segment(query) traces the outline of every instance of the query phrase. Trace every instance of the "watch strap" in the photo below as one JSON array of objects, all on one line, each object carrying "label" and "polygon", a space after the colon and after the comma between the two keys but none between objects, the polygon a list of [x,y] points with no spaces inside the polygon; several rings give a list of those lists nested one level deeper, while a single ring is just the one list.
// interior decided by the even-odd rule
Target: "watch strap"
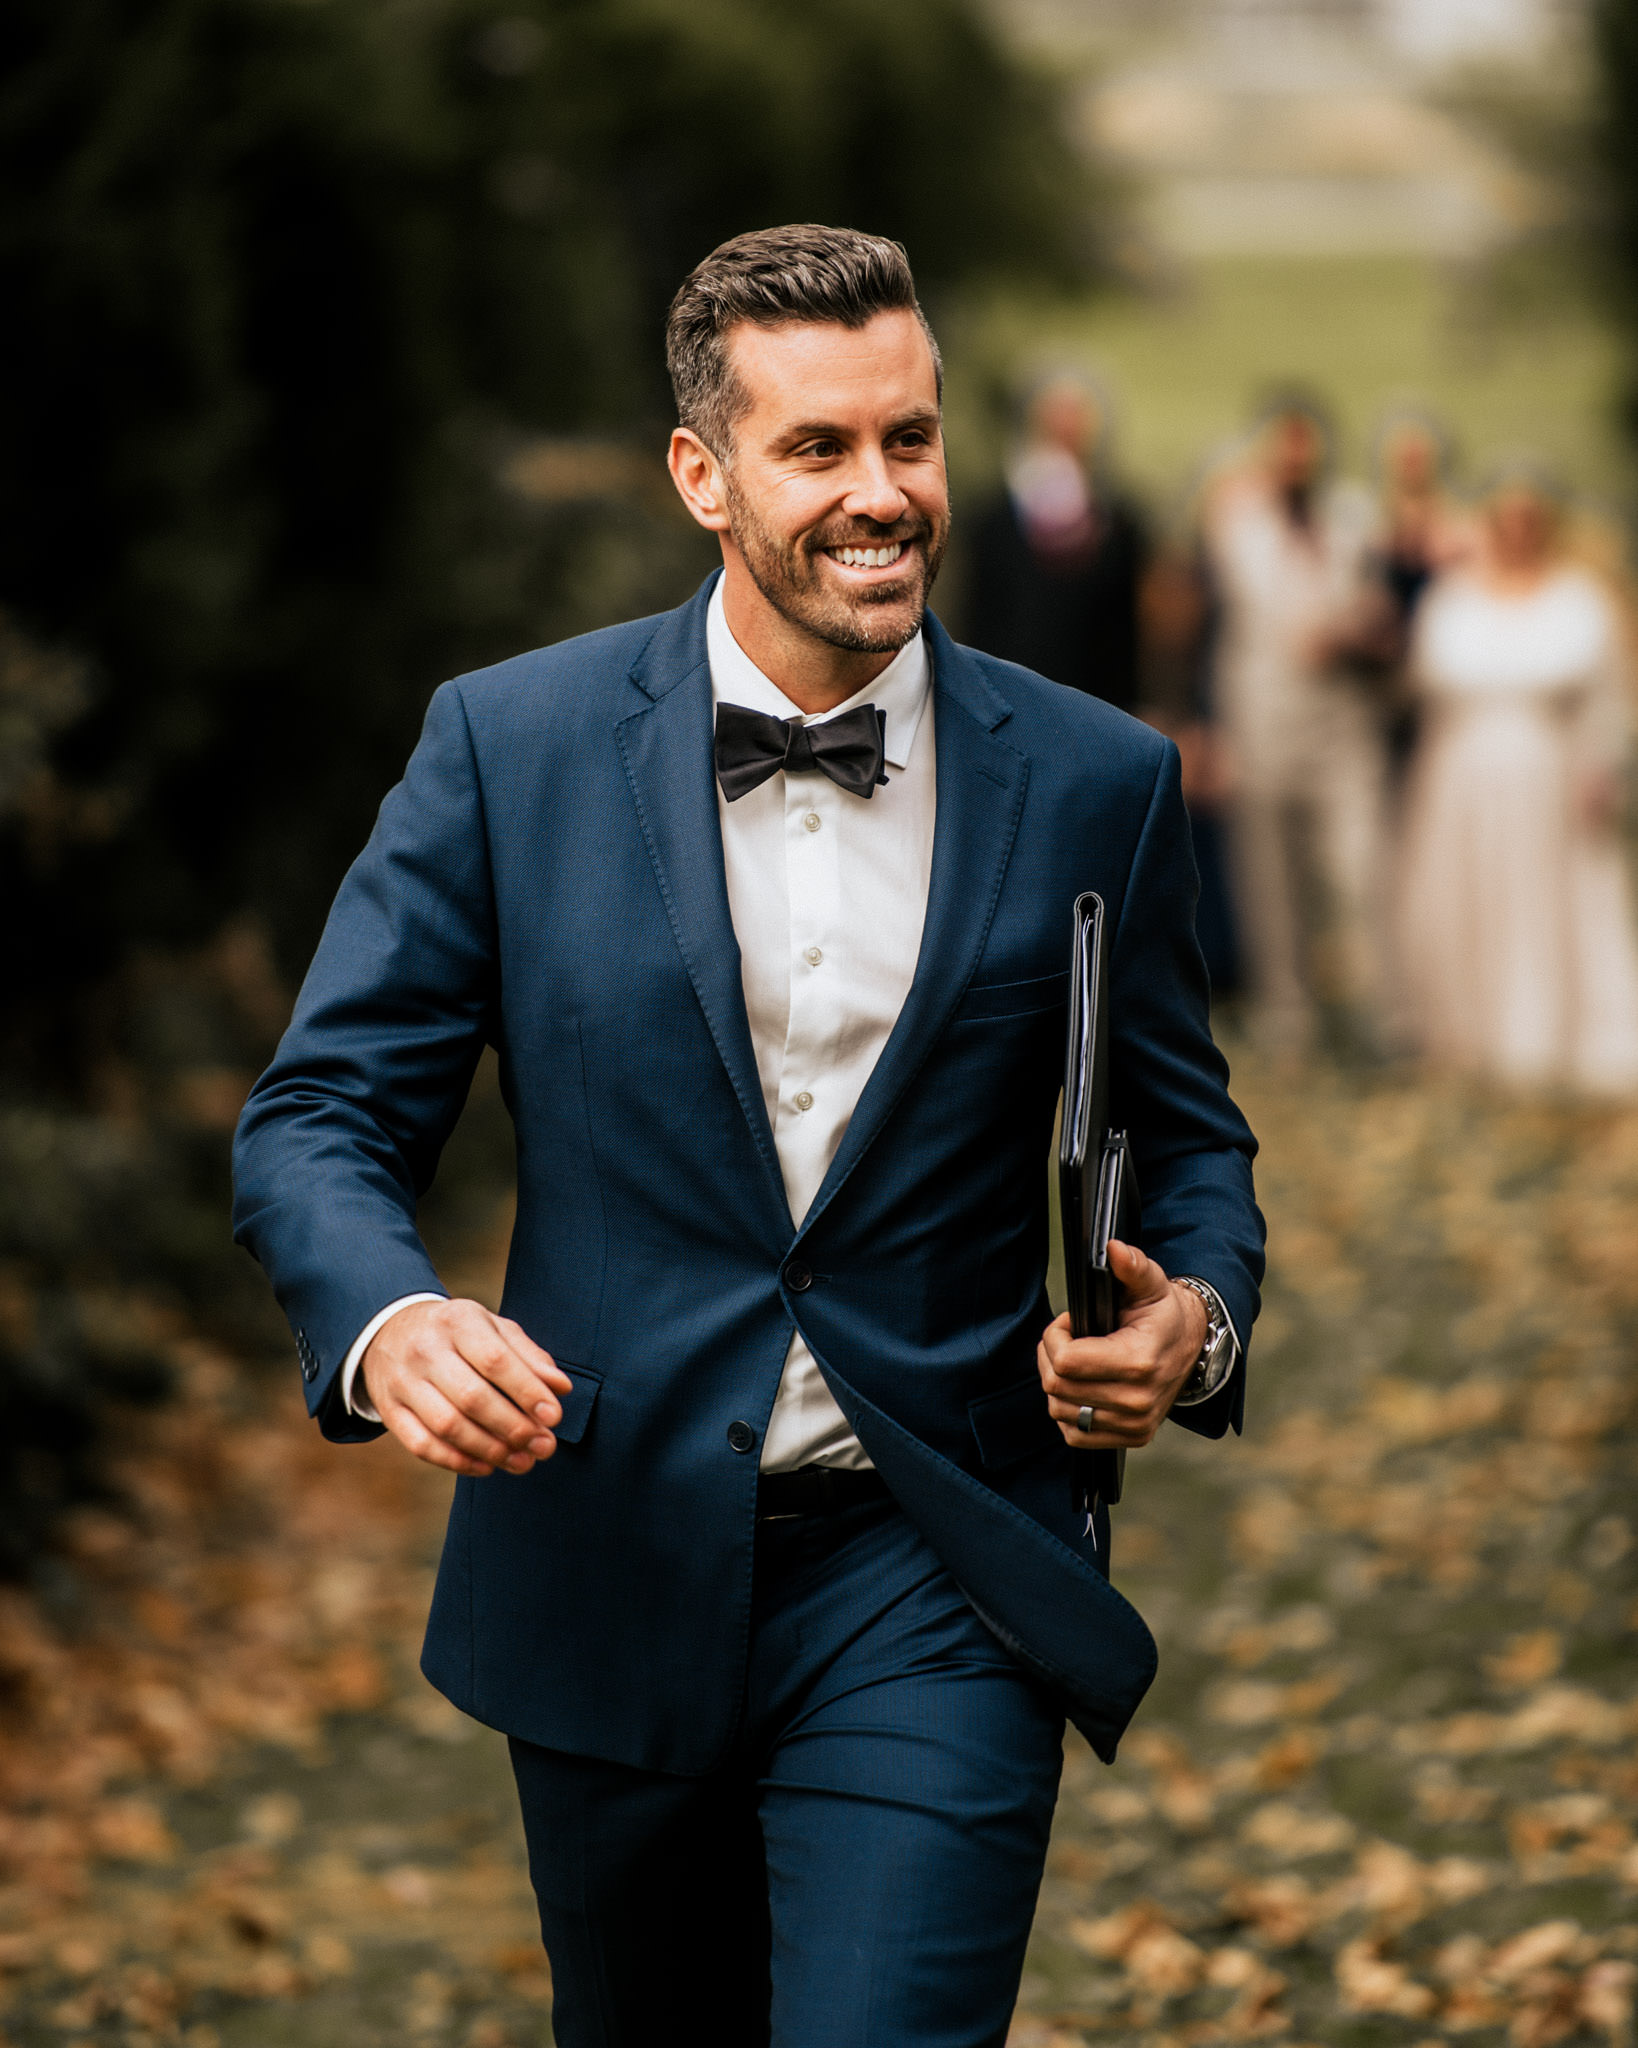
[{"label": "watch strap", "polygon": [[1228,1381],[1240,1354],[1238,1337],[1221,1297],[1209,1283],[1194,1275],[1179,1275],[1176,1282],[1199,1296],[1208,1312],[1206,1339],[1200,1355],[1172,1405],[1176,1407],[1192,1406],[1211,1398]]}]

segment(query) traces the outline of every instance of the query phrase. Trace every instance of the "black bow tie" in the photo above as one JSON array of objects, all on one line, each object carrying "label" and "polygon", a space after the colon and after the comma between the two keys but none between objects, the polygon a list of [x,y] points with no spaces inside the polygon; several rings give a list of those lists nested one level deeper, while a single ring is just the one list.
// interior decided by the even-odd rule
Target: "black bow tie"
[{"label": "black bow tie", "polygon": [[715,764],[725,800],[732,803],[780,772],[821,772],[846,791],[867,800],[887,778],[884,767],[885,713],[867,704],[819,724],[804,726],[799,717],[787,721],[741,706],[720,703],[715,714]]}]

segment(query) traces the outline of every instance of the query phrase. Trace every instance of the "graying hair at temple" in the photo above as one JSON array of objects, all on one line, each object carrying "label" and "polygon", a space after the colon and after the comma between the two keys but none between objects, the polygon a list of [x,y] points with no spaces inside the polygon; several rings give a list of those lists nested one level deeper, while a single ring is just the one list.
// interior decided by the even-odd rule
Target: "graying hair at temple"
[{"label": "graying hair at temple", "polygon": [[743,322],[770,327],[799,322],[835,322],[859,330],[885,311],[913,311],[927,336],[942,397],[943,369],[937,343],[918,301],[907,253],[899,242],[853,230],[811,223],[747,232],[720,245],[689,274],[672,301],[666,327],[666,351],[680,425],[693,430],[721,461],[729,460],[733,427],[751,402],[728,360],[726,336]]}]

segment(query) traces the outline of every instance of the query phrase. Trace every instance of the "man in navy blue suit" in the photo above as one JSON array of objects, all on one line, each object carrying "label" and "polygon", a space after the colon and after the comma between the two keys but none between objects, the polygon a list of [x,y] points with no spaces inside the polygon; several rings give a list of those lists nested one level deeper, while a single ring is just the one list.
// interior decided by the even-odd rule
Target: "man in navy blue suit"
[{"label": "man in navy blue suit", "polygon": [[[1106,1760],[1154,1672],[1153,1640],[1108,1580],[1109,1518],[1079,1505],[1074,1450],[1146,1444],[1167,1415],[1209,1436],[1238,1425],[1263,1252],[1247,1130],[1210,1037],[1176,749],[1096,699],[955,646],[925,607],[949,531],[938,354],[898,244],[808,225],[740,236],[706,258],[677,293],[666,336],[679,413],[670,471],[693,518],[720,538],[724,568],[682,609],[523,656],[438,690],[417,749],[340,893],[286,1038],[247,1106],[238,1141],[237,1233],[264,1265],[294,1328],[312,1413],[339,1442],[382,1434],[459,1475],[422,1663],[435,1686],[510,1738],[563,2048],[616,2048],[692,2034],[725,2048],[996,2048],[1006,2036],[1048,1840],[1066,1713]],[[1076,1342],[1046,1304],[1046,1159],[1062,1066],[1072,902],[1098,890],[1112,928],[1112,1116],[1130,1133],[1145,1204],[1143,1241],[1113,1253],[1128,1303],[1115,1336]],[[446,1296],[414,1221],[485,1042],[495,1045],[518,1138],[518,1208],[501,1315]]]}]

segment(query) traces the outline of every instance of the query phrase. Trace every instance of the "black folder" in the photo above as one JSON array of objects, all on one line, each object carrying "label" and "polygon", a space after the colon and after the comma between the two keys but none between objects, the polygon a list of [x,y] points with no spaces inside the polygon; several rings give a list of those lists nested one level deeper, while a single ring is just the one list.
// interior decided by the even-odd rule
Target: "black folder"
[{"label": "black folder", "polygon": [[[1118,1327],[1123,1292],[1107,1261],[1110,1239],[1133,1244],[1141,1223],[1138,1190],[1125,1132],[1109,1129],[1108,1021],[1109,941],[1103,901],[1090,891],[1075,900],[1069,989],[1067,1050],[1058,1165],[1062,1231],[1071,1329],[1075,1337],[1108,1335]],[[1121,1498],[1125,1461],[1124,1449],[1075,1453],[1077,1499],[1089,1512],[1098,1499],[1111,1506]]]}]

